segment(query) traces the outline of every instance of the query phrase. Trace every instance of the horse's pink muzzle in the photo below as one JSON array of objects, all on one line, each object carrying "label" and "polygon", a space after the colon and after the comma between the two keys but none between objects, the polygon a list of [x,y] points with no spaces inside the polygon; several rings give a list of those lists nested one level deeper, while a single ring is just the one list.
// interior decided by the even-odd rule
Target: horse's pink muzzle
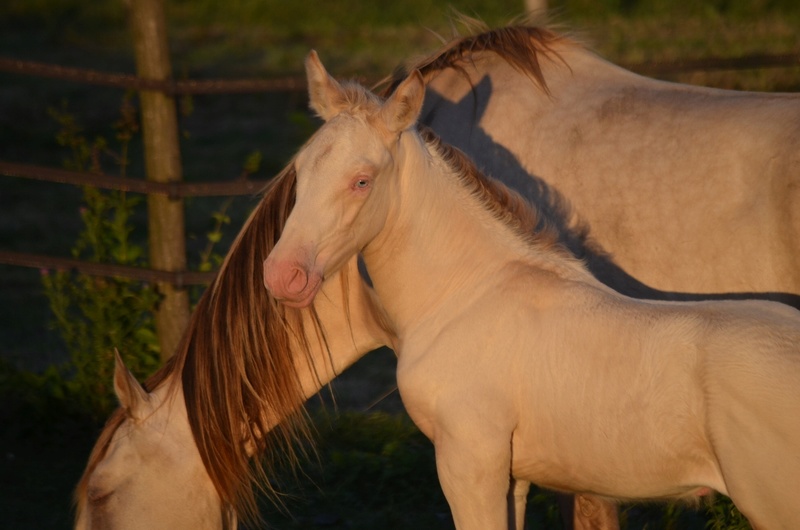
[{"label": "horse's pink muzzle", "polygon": [[265,286],[274,297],[289,307],[302,308],[309,306],[313,301],[322,284],[322,275],[313,271],[309,272],[307,267],[294,261],[283,261],[275,260],[270,256],[264,262],[263,266],[264,282]]}]

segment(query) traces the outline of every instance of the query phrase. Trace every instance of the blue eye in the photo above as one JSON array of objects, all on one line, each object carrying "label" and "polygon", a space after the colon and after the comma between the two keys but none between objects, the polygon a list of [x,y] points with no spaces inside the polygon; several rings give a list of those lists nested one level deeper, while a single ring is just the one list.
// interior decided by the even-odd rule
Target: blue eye
[{"label": "blue eye", "polygon": [[361,189],[367,188],[370,185],[369,180],[365,179],[358,179],[355,183],[355,187]]}]

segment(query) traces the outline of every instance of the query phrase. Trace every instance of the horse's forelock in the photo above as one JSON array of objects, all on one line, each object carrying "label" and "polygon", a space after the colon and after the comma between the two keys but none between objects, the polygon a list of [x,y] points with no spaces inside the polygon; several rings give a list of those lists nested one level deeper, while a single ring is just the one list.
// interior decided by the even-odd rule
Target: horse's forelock
[{"label": "horse's forelock", "polygon": [[355,113],[372,114],[380,109],[382,102],[380,98],[360,84],[356,82],[342,82],[343,91],[342,96],[343,99],[342,104],[346,107],[348,112]]}]

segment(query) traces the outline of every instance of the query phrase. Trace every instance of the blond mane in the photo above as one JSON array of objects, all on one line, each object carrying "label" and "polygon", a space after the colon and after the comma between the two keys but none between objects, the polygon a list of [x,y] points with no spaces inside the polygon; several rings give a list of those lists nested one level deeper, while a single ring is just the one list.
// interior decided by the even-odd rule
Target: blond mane
[{"label": "blond mane", "polygon": [[[281,305],[269,296],[261,277],[261,265],[277,240],[294,202],[295,175],[291,165],[270,183],[261,201],[239,234],[213,283],[208,287],[194,311],[175,356],[144,385],[151,390],[168,381],[177,382],[180,374],[190,426],[204,465],[222,501],[226,525],[231,514],[246,522],[258,522],[256,491],[260,490],[278,500],[270,478],[277,462],[296,464],[297,441],[309,440],[309,428],[303,405],[305,400],[297,373],[296,361],[313,367],[300,312]],[[110,417],[92,453],[75,495],[79,513],[85,505],[88,479],[105,454],[114,433],[127,417],[120,408]],[[293,358],[298,344],[308,357],[306,361]],[[317,336],[324,337],[317,321]]]}]

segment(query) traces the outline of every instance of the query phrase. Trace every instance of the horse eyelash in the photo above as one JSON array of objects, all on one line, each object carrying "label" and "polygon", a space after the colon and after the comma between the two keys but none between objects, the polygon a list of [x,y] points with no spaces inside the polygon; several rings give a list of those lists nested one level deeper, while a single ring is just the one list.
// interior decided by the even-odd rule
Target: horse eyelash
[{"label": "horse eyelash", "polygon": [[105,504],[109,501],[111,497],[114,493],[114,490],[104,492],[89,492],[87,498],[90,504],[95,507],[99,507]]}]

